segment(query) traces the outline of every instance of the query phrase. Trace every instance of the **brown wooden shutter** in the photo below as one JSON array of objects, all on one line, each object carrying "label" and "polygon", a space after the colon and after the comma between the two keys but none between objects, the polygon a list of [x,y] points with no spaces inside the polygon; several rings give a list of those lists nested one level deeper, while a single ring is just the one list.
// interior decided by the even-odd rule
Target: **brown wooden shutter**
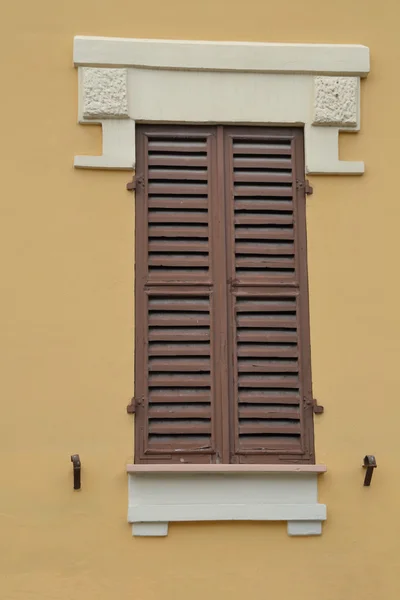
[{"label": "brown wooden shutter", "polygon": [[309,462],[314,461],[307,277],[303,133],[301,129],[268,128],[147,126],[139,125],[137,131],[136,245],[135,309],[136,329],[135,367],[136,424],[135,462],[238,462],[242,463]]},{"label": "brown wooden shutter", "polygon": [[223,197],[218,192],[217,180],[216,129],[208,127],[137,126],[136,255],[136,326],[135,373],[136,425],[135,462],[215,462],[220,460],[222,440],[221,406],[215,401],[222,393],[220,366],[226,361],[222,354],[227,351],[220,343],[224,321],[221,317],[221,294],[214,282],[218,281],[219,255],[225,252],[223,212]]},{"label": "brown wooden shutter", "polygon": [[230,296],[232,333],[231,346],[231,361],[233,368],[231,386],[231,461],[240,463],[313,462],[313,426],[308,307],[303,141],[303,132],[299,129],[226,128],[225,134],[227,225],[229,243],[228,268],[231,277]]}]

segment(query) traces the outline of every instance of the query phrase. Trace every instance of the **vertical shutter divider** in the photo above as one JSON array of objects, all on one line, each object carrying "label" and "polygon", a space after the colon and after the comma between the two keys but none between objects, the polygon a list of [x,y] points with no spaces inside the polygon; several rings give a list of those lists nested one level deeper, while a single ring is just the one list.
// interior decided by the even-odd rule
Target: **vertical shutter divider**
[{"label": "vertical shutter divider", "polygon": [[236,329],[234,325],[235,314],[234,307],[234,296],[236,288],[235,273],[235,243],[234,220],[234,194],[232,172],[233,174],[233,141],[229,131],[224,131],[224,180],[225,184],[224,195],[224,216],[226,236],[227,287],[228,350],[228,413],[226,417],[229,424],[229,463],[238,463],[239,459],[236,449],[236,441],[239,435],[238,426],[239,421],[238,414],[237,381],[237,354]]},{"label": "vertical shutter divider", "polygon": [[225,197],[224,164],[224,134],[222,126],[218,126],[216,130],[216,159],[212,166],[211,184],[213,189],[211,200],[211,247],[214,307],[214,329],[213,334],[215,358],[214,371],[216,383],[216,406],[217,416],[216,423],[219,429],[217,457],[217,461],[224,463],[229,463],[230,453],[229,434],[230,436],[229,415],[228,356],[228,322],[227,299],[227,279],[226,238],[224,213]]}]

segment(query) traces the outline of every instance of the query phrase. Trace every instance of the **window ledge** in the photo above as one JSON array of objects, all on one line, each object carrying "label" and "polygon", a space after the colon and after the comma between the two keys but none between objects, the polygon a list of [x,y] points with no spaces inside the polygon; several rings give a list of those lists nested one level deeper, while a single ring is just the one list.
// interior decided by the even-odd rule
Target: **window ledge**
[{"label": "window ledge", "polygon": [[325,465],[180,465],[127,465],[129,479],[129,499],[128,520],[132,525],[133,536],[167,536],[169,522],[234,521],[287,521],[289,535],[321,535],[322,523],[326,518],[326,506],[318,503],[317,496],[318,488],[317,484],[318,476],[326,471]]},{"label": "window ledge", "polygon": [[127,473],[206,473],[210,474],[215,473],[312,473],[321,474],[327,471],[326,465],[292,464],[284,464],[280,465],[272,464],[163,464],[127,464]]}]

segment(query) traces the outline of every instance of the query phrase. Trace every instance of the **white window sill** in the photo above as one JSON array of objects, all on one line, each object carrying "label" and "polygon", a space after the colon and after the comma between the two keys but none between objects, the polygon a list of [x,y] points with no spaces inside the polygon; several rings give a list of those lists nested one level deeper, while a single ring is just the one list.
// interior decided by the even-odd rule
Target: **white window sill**
[{"label": "white window sill", "polygon": [[326,471],[326,467],[321,465],[178,465],[127,465],[129,480],[129,499],[128,522],[132,524],[132,532],[134,536],[164,536],[168,534],[168,523],[173,522],[227,521],[287,521],[289,535],[321,535],[322,523],[326,518],[326,506],[318,503],[317,496],[318,488],[317,483],[318,475]]}]

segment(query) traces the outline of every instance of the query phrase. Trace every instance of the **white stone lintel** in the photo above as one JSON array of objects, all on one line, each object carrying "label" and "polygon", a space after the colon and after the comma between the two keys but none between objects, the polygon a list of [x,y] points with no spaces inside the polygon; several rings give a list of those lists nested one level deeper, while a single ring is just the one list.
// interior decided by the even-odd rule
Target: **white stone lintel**
[{"label": "white stone lintel", "polygon": [[[74,46],[75,65],[79,66],[79,122],[84,124],[101,122],[103,129],[103,152],[101,156],[76,156],[74,164],[78,168],[133,169],[135,165],[134,138],[134,122],[256,125],[275,126],[305,126],[305,171],[310,174],[362,174],[365,166],[361,161],[339,161],[339,132],[343,129],[356,132],[359,128],[359,78],[369,72],[369,50],[365,46],[306,44],[268,44],[147,40],[85,37],[77,36]],[[108,124],[113,121],[119,124],[114,129]]]}]

